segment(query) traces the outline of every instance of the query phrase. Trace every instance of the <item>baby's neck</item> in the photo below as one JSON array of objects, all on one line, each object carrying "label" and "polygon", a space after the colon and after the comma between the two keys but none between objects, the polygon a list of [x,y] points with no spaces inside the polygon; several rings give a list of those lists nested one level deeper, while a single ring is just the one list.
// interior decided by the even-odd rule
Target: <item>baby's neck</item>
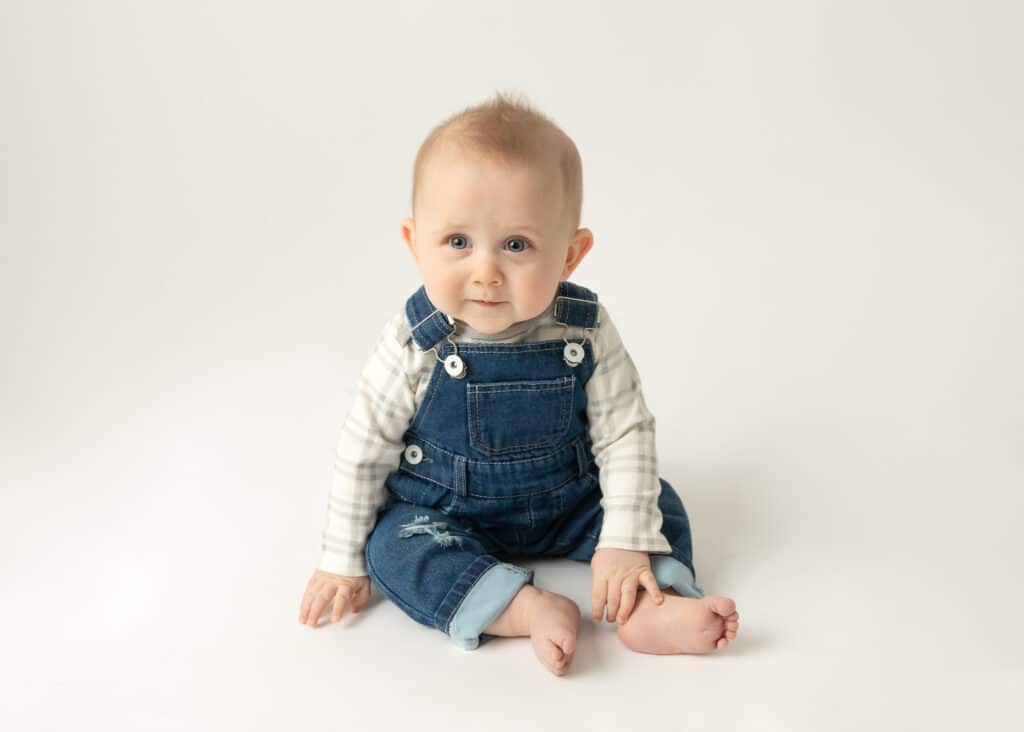
[{"label": "baby's neck", "polygon": [[535,328],[549,316],[550,309],[546,309],[532,319],[514,323],[505,329],[496,333],[484,333],[477,331],[463,321],[456,319],[456,335],[459,340],[486,341],[500,341],[514,338]]}]

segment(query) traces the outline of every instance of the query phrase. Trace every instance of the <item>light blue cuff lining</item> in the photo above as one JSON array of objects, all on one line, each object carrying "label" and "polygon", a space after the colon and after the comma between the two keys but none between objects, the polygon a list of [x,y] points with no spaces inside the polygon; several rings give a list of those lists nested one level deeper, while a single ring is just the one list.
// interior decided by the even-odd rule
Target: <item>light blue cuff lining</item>
[{"label": "light blue cuff lining", "polygon": [[465,650],[475,650],[479,645],[481,632],[503,612],[523,586],[533,579],[534,570],[526,570],[511,564],[499,562],[485,571],[465,596],[461,604],[449,623],[449,636]]},{"label": "light blue cuff lining", "polygon": [[696,583],[694,575],[688,567],[670,555],[650,555],[652,571],[660,588],[671,587],[682,596],[699,599],[705,596],[703,588]]}]

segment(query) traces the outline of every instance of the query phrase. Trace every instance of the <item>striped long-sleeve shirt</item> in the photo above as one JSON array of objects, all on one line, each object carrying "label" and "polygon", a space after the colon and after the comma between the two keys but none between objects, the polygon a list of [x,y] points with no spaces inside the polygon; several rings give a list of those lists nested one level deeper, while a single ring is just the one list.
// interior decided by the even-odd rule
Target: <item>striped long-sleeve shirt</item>
[{"label": "striped long-sleeve shirt", "polygon": [[[433,351],[420,351],[411,337],[403,308],[390,319],[362,371],[352,405],[337,443],[319,569],[330,573],[352,576],[367,575],[363,551],[379,510],[387,498],[386,477],[399,466],[405,433],[423,396],[437,358]],[[594,458],[598,468],[604,518],[597,548],[618,548],[657,554],[670,554],[670,546],[660,531],[662,516],[657,504],[660,491],[655,439],[655,419],[646,407],[637,370],[603,304],[599,304],[598,328],[590,334],[595,368],[586,384],[587,414]],[[585,335],[582,328],[565,327],[555,321],[550,307],[540,315],[492,335],[480,334],[456,319],[455,342],[521,343],[566,338],[579,342]]]}]

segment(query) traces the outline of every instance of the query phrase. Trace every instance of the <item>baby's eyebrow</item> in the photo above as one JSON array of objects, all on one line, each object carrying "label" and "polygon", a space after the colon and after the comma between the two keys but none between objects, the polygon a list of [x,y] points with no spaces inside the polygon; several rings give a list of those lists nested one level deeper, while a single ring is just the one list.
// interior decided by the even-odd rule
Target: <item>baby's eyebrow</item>
[{"label": "baby's eyebrow", "polygon": [[[508,227],[508,231],[515,232],[522,232],[531,234],[537,237],[540,233],[538,230],[530,226],[518,226],[514,227]],[[464,229],[468,228],[468,225],[453,223],[444,226],[445,229]]]}]

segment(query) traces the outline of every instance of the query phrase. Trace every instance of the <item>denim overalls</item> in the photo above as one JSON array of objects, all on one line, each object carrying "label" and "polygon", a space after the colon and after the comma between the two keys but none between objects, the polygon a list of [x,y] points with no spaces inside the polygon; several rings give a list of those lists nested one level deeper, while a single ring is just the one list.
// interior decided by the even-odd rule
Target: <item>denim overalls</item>
[{"label": "denim overalls", "polygon": [[[387,477],[388,500],[380,510],[364,551],[368,573],[378,590],[417,622],[441,630],[467,651],[494,636],[482,632],[507,606],[525,583],[533,583],[533,572],[504,561],[515,556],[550,556],[589,562],[594,553],[602,525],[601,493],[588,430],[585,386],[595,367],[591,346],[559,340],[515,344],[453,343],[447,339],[455,328],[448,317],[433,307],[422,286],[405,304],[413,341],[423,351],[437,347],[438,358],[418,409],[403,439],[406,446],[397,469]],[[688,517],[679,498],[668,482],[661,480],[659,507],[663,515],[662,532],[671,546],[672,555],[651,555],[652,568],[661,588],[670,586],[684,596],[703,597],[703,590],[695,583]],[[597,295],[576,283],[560,282],[555,299],[555,320],[570,327],[597,327]]]}]

